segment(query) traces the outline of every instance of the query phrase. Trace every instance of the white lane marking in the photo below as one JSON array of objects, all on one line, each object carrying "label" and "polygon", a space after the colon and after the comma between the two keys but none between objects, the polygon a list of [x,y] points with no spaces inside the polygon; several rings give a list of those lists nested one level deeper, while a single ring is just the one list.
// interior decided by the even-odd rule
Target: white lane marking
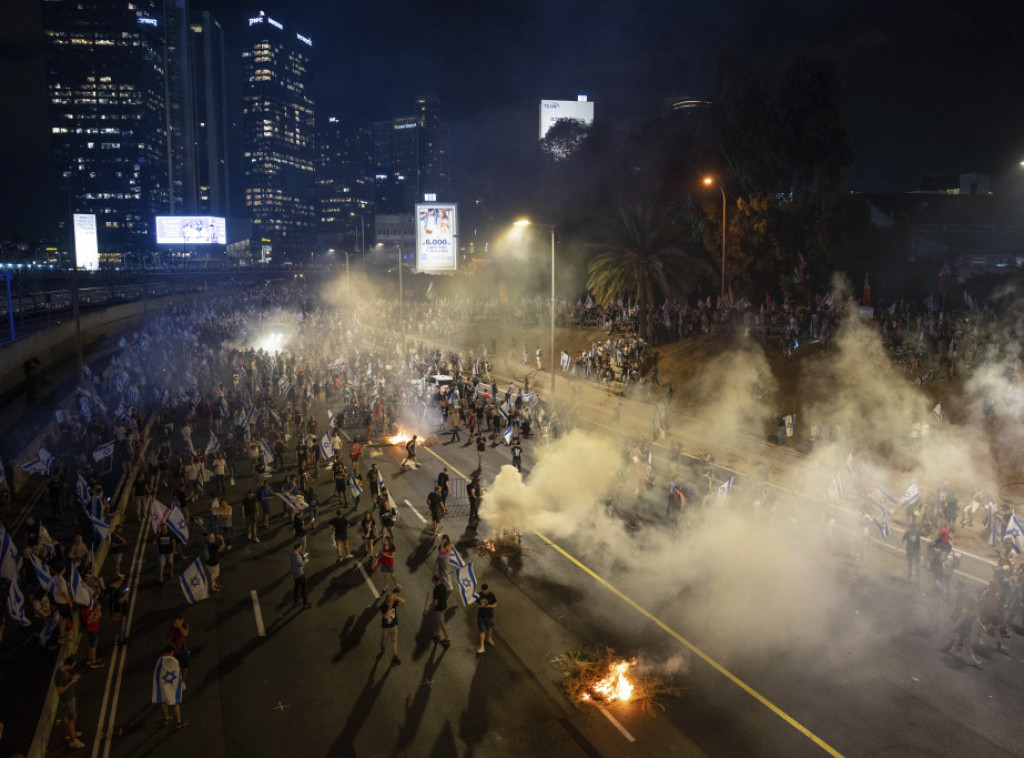
[{"label": "white lane marking", "polygon": [[380,594],[362,564],[357,562],[357,566],[365,581],[373,594],[375,599],[380,599]]},{"label": "white lane marking", "polygon": [[403,501],[417,517],[421,522],[425,524],[427,523],[427,519],[419,513],[417,509],[406,499]]},{"label": "white lane marking", "polygon": [[250,590],[255,616],[258,637],[265,637],[266,633],[257,591],[255,590]]},{"label": "white lane marking", "polygon": [[632,743],[636,741],[634,736],[605,708],[598,706],[598,709],[610,722],[628,741]]}]

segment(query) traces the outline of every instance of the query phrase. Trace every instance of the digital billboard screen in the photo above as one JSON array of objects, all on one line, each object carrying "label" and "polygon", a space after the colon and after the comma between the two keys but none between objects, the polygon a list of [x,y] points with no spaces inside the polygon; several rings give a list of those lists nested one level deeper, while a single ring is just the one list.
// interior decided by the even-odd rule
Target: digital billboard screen
[{"label": "digital billboard screen", "polygon": [[416,269],[420,272],[442,272],[455,271],[457,267],[457,204],[416,204]]},{"label": "digital billboard screen", "polygon": [[540,107],[540,123],[539,138],[543,140],[548,131],[558,120],[565,119],[579,120],[588,125],[592,124],[594,120],[594,102],[585,100],[572,101],[542,100]]},{"label": "digital billboard screen", "polygon": [[156,216],[156,223],[157,244],[178,245],[203,244],[226,244],[226,223],[224,217],[194,216]]},{"label": "digital billboard screen", "polygon": [[99,266],[98,244],[97,237],[97,224],[95,214],[73,214],[76,267],[84,269],[97,270]]}]

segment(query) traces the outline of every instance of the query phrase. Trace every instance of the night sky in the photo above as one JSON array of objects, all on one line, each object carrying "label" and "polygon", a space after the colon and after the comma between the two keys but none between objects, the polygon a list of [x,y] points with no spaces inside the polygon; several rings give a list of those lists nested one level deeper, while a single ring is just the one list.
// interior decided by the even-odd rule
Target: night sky
[{"label": "night sky", "polygon": [[[472,173],[489,170],[536,139],[539,100],[587,96],[596,103],[596,118],[626,128],[657,116],[663,96],[674,92],[711,97],[717,55],[727,47],[745,56],[809,54],[837,61],[842,73],[850,142],[854,155],[850,188],[869,191],[917,189],[922,175],[976,171],[991,174],[997,190],[1017,187],[1024,149],[1024,4],[1018,0],[984,0],[967,3],[948,0],[775,0],[656,0],[645,2],[582,0],[439,2],[372,0],[363,3],[312,0],[262,5],[240,0],[194,0],[194,8],[211,10],[225,28],[232,64],[228,78],[239,77],[241,32],[249,16],[260,10],[314,40],[316,115],[350,116],[368,121],[411,113],[413,95],[428,89],[437,93],[453,131],[456,188],[473,186]],[[0,188],[0,239],[33,240],[46,232],[46,211],[59,207],[59,195],[51,179],[38,0],[4,0],[6,21],[0,28]],[[239,104],[240,80],[228,84]]]}]

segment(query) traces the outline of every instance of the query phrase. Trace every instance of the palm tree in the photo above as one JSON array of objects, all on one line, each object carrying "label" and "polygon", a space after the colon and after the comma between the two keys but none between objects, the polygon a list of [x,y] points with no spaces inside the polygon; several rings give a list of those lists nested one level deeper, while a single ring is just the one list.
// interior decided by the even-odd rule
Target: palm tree
[{"label": "palm tree", "polygon": [[704,265],[685,252],[686,240],[685,228],[672,220],[661,205],[643,200],[620,207],[618,214],[606,229],[604,238],[595,245],[601,252],[588,264],[588,289],[602,307],[619,299],[639,304],[640,330],[649,342],[652,336],[647,316],[652,305],[659,299],[663,300],[671,293],[680,289],[684,281],[691,278]]}]

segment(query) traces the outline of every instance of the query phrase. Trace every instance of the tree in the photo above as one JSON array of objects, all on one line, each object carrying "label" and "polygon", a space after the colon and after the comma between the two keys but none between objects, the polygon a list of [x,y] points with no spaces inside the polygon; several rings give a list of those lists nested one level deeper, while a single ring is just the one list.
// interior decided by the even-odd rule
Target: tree
[{"label": "tree", "polygon": [[663,299],[685,286],[688,277],[697,278],[702,272],[702,264],[686,252],[687,228],[676,222],[662,205],[649,200],[641,200],[623,205],[604,231],[602,239],[594,245],[601,251],[588,264],[588,288],[599,304],[606,305],[620,298],[638,305],[641,330],[647,339],[651,339],[651,325],[648,321],[649,310],[659,297]]}]

